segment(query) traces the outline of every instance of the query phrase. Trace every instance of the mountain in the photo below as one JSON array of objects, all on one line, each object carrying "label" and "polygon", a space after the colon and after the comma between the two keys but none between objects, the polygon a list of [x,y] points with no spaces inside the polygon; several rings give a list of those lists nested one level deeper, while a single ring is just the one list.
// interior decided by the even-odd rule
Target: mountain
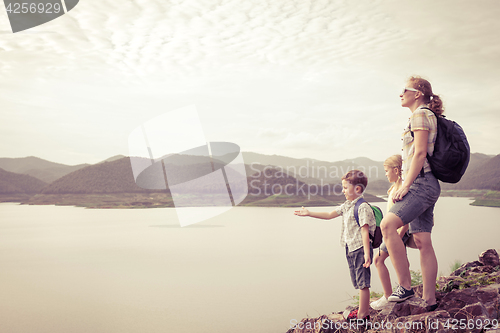
[{"label": "mountain", "polygon": [[37,178],[47,183],[49,183],[65,175],[89,165],[90,164],[83,164],[71,166],[52,162],[33,156],[21,158],[0,158],[0,168],[10,172],[29,175]]},{"label": "mountain", "polygon": [[17,194],[21,193],[34,194],[38,193],[48,184],[34,177],[27,175],[14,173],[0,169],[0,194]]},{"label": "mountain", "polygon": [[[466,172],[460,181],[456,184],[442,184],[443,189],[467,190],[478,189],[487,189],[500,191],[500,155],[492,157],[482,156],[484,154],[471,154],[471,161]],[[473,156],[474,155],[480,155],[478,156]]]},{"label": "mountain", "polygon": [[334,162],[321,161],[312,159],[299,159],[275,155],[266,155],[248,152],[243,152],[242,154],[245,164],[254,167],[258,165],[269,165],[282,168],[284,172],[308,184],[323,184],[339,182],[342,176],[348,171],[354,169],[359,169],[367,174],[369,181],[381,180],[385,180],[385,172],[383,168],[383,162],[374,161],[365,157],[361,157]]},{"label": "mountain", "polygon": [[441,186],[442,190],[466,190],[481,189],[500,190],[500,155],[492,156],[479,153],[473,153],[471,155],[469,164],[467,169],[461,180],[457,184],[443,183],[441,181]]},{"label": "mountain", "polygon": [[42,194],[57,194],[68,193],[79,194],[102,193],[122,193],[149,192],[136,185],[133,176],[129,157],[125,157],[111,162],[104,162],[84,167],[66,175],[56,180],[43,189]]},{"label": "mountain", "polygon": [[110,162],[121,159],[127,156],[123,155],[115,155],[100,162],[98,163]]}]

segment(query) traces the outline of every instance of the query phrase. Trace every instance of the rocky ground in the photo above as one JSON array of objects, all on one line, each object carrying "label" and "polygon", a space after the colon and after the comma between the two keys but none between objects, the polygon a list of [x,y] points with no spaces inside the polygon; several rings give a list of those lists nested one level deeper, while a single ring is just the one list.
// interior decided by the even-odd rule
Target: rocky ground
[{"label": "rocky ground", "polygon": [[[471,262],[464,264],[448,276],[439,277],[436,284],[436,293],[438,308],[432,312],[426,311],[427,303],[420,298],[422,291],[422,284],[413,288],[417,296],[400,303],[392,303],[384,309],[379,311],[371,309],[370,322],[365,325],[349,324],[343,317],[342,312],[325,315],[315,318],[305,318],[286,333],[301,333],[386,332],[430,332],[435,333],[454,332],[458,333],[467,332],[481,333],[479,332],[500,333],[500,262],[499,255],[496,250],[490,249],[480,254],[478,261]],[[347,310],[353,309],[348,306]]]}]

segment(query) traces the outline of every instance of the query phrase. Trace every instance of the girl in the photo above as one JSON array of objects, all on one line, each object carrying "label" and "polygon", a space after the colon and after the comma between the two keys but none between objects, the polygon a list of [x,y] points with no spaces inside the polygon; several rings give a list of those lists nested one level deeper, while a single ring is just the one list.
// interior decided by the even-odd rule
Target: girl
[{"label": "girl", "polygon": [[[389,256],[389,254],[386,246],[383,242],[379,248],[379,252],[375,254],[374,263],[377,269],[382,285],[385,294],[378,300],[369,304],[374,310],[380,310],[388,304],[388,298],[392,293],[392,289],[389,272],[385,265],[385,261]],[[390,157],[385,160],[384,165],[385,174],[388,180],[392,184],[388,191],[387,207],[386,211],[389,212],[390,209],[394,204],[393,198],[396,191],[400,189],[402,184],[401,174],[402,170],[402,156],[398,154]],[[411,245],[411,239],[408,233],[408,225],[398,228],[398,233],[402,239],[405,245]]]},{"label": "girl", "polygon": [[399,285],[393,294],[389,296],[388,301],[400,302],[414,296],[414,292],[411,287],[411,277],[404,245],[397,231],[401,227],[409,224],[409,230],[420,253],[420,259],[423,284],[423,293],[422,298],[427,302],[429,312],[437,308],[435,293],[435,283],[437,275],[437,261],[431,239],[434,206],[440,194],[440,186],[438,181],[432,173],[426,158],[427,154],[433,154],[437,131],[437,117],[443,113],[443,107],[441,99],[433,94],[430,82],[420,77],[411,77],[400,95],[402,107],[407,107],[411,112],[410,119],[403,134],[402,175],[403,182],[400,188],[393,195],[394,204],[381,222],[382,233],[393,265],[397,274]]}]

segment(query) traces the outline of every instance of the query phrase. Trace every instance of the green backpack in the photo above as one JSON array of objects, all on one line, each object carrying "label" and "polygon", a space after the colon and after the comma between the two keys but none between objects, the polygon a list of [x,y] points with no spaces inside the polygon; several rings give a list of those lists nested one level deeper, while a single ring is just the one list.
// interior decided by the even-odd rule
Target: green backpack
[{"label": "green backpack", "polygon": [[359,227],[359,216],[358,212],[359,210],[359,206],[364,202],[365,202],[372,208],[374,215],[376,223],[376,227],[375,231],[373,235],[370,234],[370,239],[372,243],[373,248],[377,248],[381,245],[382,241],[382,234],[380,226],[380,224],[383,218],[383,214],[380,208],[376,206],[373,206],[367,203],[364,199],[365,198],[360,198],[356,203],[354,209],[354,215]]}]

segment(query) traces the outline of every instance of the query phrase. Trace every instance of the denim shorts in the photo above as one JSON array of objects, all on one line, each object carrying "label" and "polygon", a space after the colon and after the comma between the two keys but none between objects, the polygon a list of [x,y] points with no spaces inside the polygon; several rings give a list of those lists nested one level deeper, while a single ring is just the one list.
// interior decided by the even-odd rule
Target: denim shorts
[{"label": "denim shorts", "polygon": [[419,174],[409,189],[408,193],[404,196],[402,200],[397,202],[391,207],[390,212],[398,216],[402,221],[404,225],[409,224],[409,233],[412,234],[423,232],[431,232],[434,224],[434,213],[433,215],[434,206],[439,197],[441,191],[439,182],[431,172],[427,172],[423,177]]},{"label": "denim shorts", "polygon": [[[364,256],[364,248],[362,247],[354,251],[349,252],[346,245],[346,256],[349,267],[351,279],[355,289],[360,289],[369,288],[370,284],[371,274],[370,267],[364,269],[363,264],[365,263]],[[370,257],[373,261],[373,249],[370,245]]]},{"label": "denim shorts", "polygon": [[[411,236],[408,231],[403,235],[402,240],[405,246],[406,246],[406,243],[410,240]],[[385,242],[382,242],[382,243],[379,248],[379,250],[383,251],[387,253],[389,253],[389,252],[386,246]]]}]

